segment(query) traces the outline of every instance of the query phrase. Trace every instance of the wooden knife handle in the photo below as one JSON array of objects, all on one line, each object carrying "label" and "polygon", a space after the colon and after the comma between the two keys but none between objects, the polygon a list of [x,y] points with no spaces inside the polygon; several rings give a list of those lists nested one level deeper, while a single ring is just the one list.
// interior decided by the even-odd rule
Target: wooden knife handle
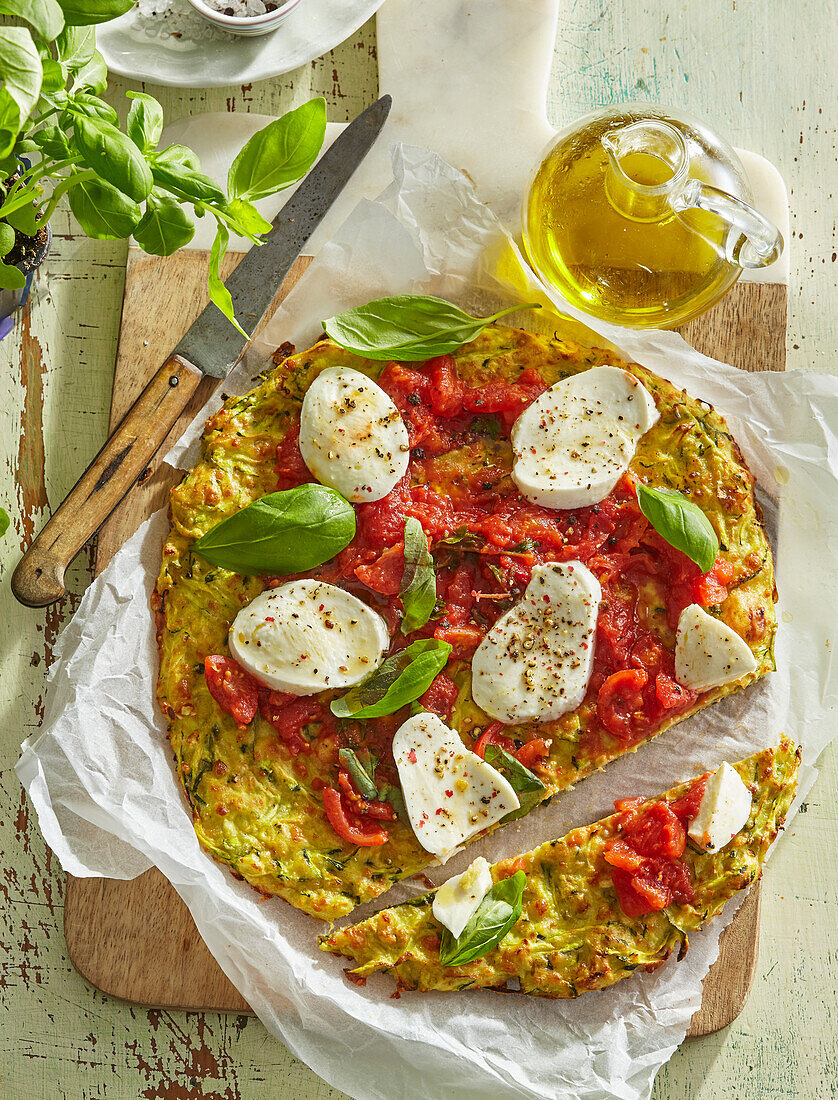
[{"label": "wooden knife handle", "polygon": [[142,473],[193,395],[203,376],[197,367],[173,354],[154,376],[69,494],[31,544],[14,571],[11,582],[12,591],[18,601],[29,607],[44,607],[58,600],[65,593],[64,574],[68,565],[104,522]]}]

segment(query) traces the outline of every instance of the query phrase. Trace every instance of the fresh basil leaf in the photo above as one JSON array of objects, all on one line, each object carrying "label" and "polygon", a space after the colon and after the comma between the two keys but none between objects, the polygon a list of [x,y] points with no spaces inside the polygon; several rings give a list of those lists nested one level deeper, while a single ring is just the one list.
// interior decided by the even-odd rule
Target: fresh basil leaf
[{"label": "fresh basil leaf", "polygon": [[139,205],[110,184],[101,180],[94,179],[83,181],[72,186],[68,193],[70,208],[83,230],[89,237],[108,240],[123,239],[129,237],[142,219],[142,211]]},{"label": "fresh basil leaf", "polygon": [[366,771],[355,752],[350,748],[340,748],[339,757],[349,773],[356,789],[361,796],[369,800],[378,800],[378,791],[372,775]]},{"label": "fresh basil leaf", "polygon": [[[151,172],[155,183],[184,201],[195,203],[202,203],[224,205],[228,199],[225,193],[210,177],[175,159],[169,159],[179,154],[171,154],[170,149],[179,150],[184,147],[175,146],[154,155],[150,162]],[[197,159],[192,155],[190,159],[197,164]]]},{"label": "fresh basil leaf", "polygon": [[232,199],[224,208],[224,213],[234,219],[243,235],[255,236],[270,232],[273,227],[271,222],[264,218],[250,202],[240,199]]},{"label": "fresh basil leaf", "polygon": [[393,808],[400,822],[406,825],[410,825],[410,821],[403,794],[400,788],[390,785],[384,785],[379,792],[378,796],[380,800],[388,802]]},{"label": "fresh basil leaf", "polygon": [[457,546],[463,549],[477,549],[482,547],[485,543],[485,537],[480,534],[472,532],[468,527],[463,526],[455,530],[451,535],[439,540],[439,545],[448,546]]},{"label": "fresh basil leaf", "polygon": [[56,40],[56,49],[58,60],[64,67],[70,73],[80,70],[92,60],[95,54],[95,32],[92,26],[80,25],[82,26],[66,26]]},{"label": "fresh basil leaf", "polygon": [[16,236],[15,231],[11,225],[4,221],[0,221],[0,257],[5,257],[15,244]]},{"label": "fresh basil leaf", "polygon": [[84,164],[95,171],[99,177],[136,202],[144,200],[150,192],[153,184],[152,172],[136,145],[110,122],[79,113],[71,108],[73,115],[75,143],[81,153]]},{"label": "fresh basil leaf", "polygon": [[0,538],[4,535],[10,524],[10,517],[4,508],[0,507]]},{"label": "fresh basil leaf", "polygon": [[508,822],[525,816],[541,802],[546,785],[531,771],[499,745],[491,744],[486,747],[484,759],[504,775],[518,796],[520,804],[519,808],[506,815],[502,821]]},{"label": "fresh basil leaf", "polygon": [[367,719],[391,714],[420,697],[428,688],[436,676],[445,666],[452,649],[451,644],[433,639],[424,639],[415,642],[387,659],[368,678],[341,697],[333,700],[330,705],[333,715],[344,718]]},{"label": "fresh basil leaf", "polygon": [[66,71],[60,63],[45,57],[42,61],[43,70],[42,74],[41,97],[47,99],[64,88],[67,77]]},{"label": "fresh basil leaf", "polygon": [[176,144],[172,144],[154,153],[153,162],[153,167],[180,168],[187,169],[191,171],[198,171],[200,167],[200,161],[196,154],[188,147]]},{"label": "fresh basil leaf", "polygon": [[193,549],[214,564],[241,574],[285,574],[301,572],[315,567],[330,559],[346,547],[355,535],[355,512],[351,505],[335,490],[318,484],[308,483],[298,487],[266,495],[216,525],[194,543]]},{"label": "fresh basil leaf", "polygon": [[[7,107],[16,115],[17,129],[21,128],[38,101],[42,80],[42,62],[29,30],[21,27],[3,26],[0,30],[0,81],[2,85],[2,94]],[[7,151],[1,150],[0,156],[5,156]]]},{"label": "fresh basil leaf", "polygon": [[127,134],[142,152],[147,154],[154,151],[159,141],[163,127],[163,111],[159,102],[152,95],[130,91],[125,94],[132,102],[129,110],[126,127]]},{"label": "fresh basil leaf", "polygon": [[26,277],[17,267],[0,262],[0,288],[5,289],[21,289],[25,285]]},{"label": "fresh basil leaf", "polygon": [[133,5],[134,0],[59,0],[63,12],[66,25],[83,27],[108,21],[115,19],[129,11]]},{"label": "fresh basil leaf", "polygon": [[448,301],[432,296],[402,295],[374,300],[365,305],[348,310],[323,322],[326,333],[338,345],[372,360],[422,360],[451,352],[476,337],[489,325],[500,318],[519,309],[541,308],[538,303],[512,306],[486,318],[473,318]]},{"label": "fresh basil leaf", "polygon": [[86,89],[96,94],[100,94],[107,89],[107,67],[101,54],[96,50],[91,59],[77,71],[72,88],[74,93],[82,89]]},{"label": "fresh basil leaf", "polygon": [[175,198],[154,188],[147,199],[145,214],[134,232],[134,236],[138,244],[146,253],[163,256],[171,255],[190,241],[194,235],[194,224]]},{"label": "fresh basil leaf", "polygon": [[33,203],[18,209],[7,216],[8,225],[27,236],[34,236],[38,230],[37,221],[38,211]]},{"label": "fresh basil leaf", "polygon": [[428,549],[427,537],[421,524],[415,517],[409,517],[405,523],[404,557],[405,567],[399,591],[404,610],[404,616],[401,623],[401,633],[408,634],[425,625],[432,614],[436,600],[436,579],[432,557]]},{"label": "fresh basil leaf", "polygon": [[56,0],[0,0],[0,14],[15,16],[23,19],[31,25],[38,36],[46,42],[52,41],[60,32],[64,24],[64,16],[61,8]]},{"label": "fresh basil leaf", "polygon": [[326,125],[326,108],[324,98],[315,98],[270,123],[251,137],[237,155],[229,169],[227,185],[230,197],[253,200],[269,196],[290,186],[300,180],[313,164],[323,144]]},{"label": "fresh basil leaf", "polygon": [[677,491],[653,487],[639,483],[637,487],[638,501],[641,511],[658,533],[672,546],[686,554],[705,574],[712,569],[720,548],[717,535],[706,515],[696,504]]},{"label": "fresh basil leaf", "polygon": [[534,552],[537,548],[536,544],[531,538],[526,538],[504,552],[508,554],[526,554]]},{"label": "fresh basil leaf", "polygon": [[460,935],[456,940],[446,928],[443,933],[440,946],[440,965],[447,967],[461,966],[480,958],[501,942],[521,916],[523,905],[523,895],[526,885],[526,877],[523,871],[517,871],[514,875],[494,884]]},{"label": "fresh basil leaf", "polygon": [[110,124],[114,129],[119,127],[119,119],[115,110],[97,95],[90,94],[89,92],[81,91],[73,96],[67,107],[60,116],[60,124],[68,128],[73,125],[78,114],[84,115],[94,120],[98,119]]},{"label": "fresh basil leaf", "polygon": [[229,232],[223,222],[217,219],[217,231],[210,250],[208,277],[208,288],[210,300],[246,339],[250,338],[235,318],[234,309],[230,293],[223,281],[220,274],[221,260],[226,252],[229,241]]},{"label": "fresh basil leaf", "polygon": [[45,156],[60,160],[72,155],[69,140],[64,130],[57,126],[49,126],[34,133],[33,139]]}]

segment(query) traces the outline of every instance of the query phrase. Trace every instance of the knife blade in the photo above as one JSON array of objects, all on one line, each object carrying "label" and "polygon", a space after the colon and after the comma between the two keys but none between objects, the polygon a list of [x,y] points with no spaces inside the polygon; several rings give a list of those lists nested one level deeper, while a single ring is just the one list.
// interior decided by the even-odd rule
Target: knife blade
[{"label": "knife blade", "polygon": [[[46,607],[65,594],[64,573],[70,562],[95,533],[141,475],[204,378],[223,379],[238,360],[247,342],[215,306],[209,303],[154,376],[82,476],[23,555],[12,576],[11,587],[16,600],[29,607]],[[311,170],[274,219],[271,230],[260,247],[253,246],[226,282],[237,316],[255,329],[306,243],[377,138],[389,114],[392,97],[385,95],[351,122]]]}]

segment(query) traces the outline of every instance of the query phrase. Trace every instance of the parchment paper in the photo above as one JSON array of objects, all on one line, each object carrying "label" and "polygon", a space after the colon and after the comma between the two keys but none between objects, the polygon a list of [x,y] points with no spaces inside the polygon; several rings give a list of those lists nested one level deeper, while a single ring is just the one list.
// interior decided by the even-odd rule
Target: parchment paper
[{"label": "parchment paper", "polygon": [[[177,888],[216,959],[268,1028],[327,1081],[358,1098],[559,1098],[648,1098],[655,1073],[679,1044],[700,1001],[700,983],[717,954],[719,933],[734,915],[735,903],[709,928],[693,936],[687,958],[573,1001],[551,1002],[487,992],[390,997],[392,982],[378,975],[362,989],[345,982],[340,961],[317,951],[315,937],[323,927],[279,900],[264,901],[200,850],[173,770],[164,721],[153,703],[157,661],[149,603],[168,521],[160,512],[142,525],[89,590],[56,648],[42,732],[24,743],[17,771],[36,809],[43,833],[66,870],[74,875],[131,878],[155,864]],[[762,486],[761,499],[776,552],[781,624],[777,646],[778,673],[669,731],[518,823],[501,830],[430,876],[441,882],[482,852],[492,859],[514,854],[609,812],[616,797],[653,794],[727,760],[735,760],[776,741],[783,730],[805,747],[798,802],[815,780],[814,762],[832,736],[836,678],[831,655],[834,594],[838,588],[838,379],[814,373],[747,374],[700,356],[673,333],[642,334],[599,325],[593,337],[579,315],[557,297],[552,303],[568,317],[521,314],[548,330],[563,324],[600,344],[608,342],[721,409]],[[477,201],[471,182],[427,150],[396,146],[393,184],[378,202],[363,201],[317,258],[226,387],[228,392],[246,391],[269,350],[287,339],[302,348],[317,338],[321,318],[376,296],[417,290],[442,294],[474,308],[536,298],[551,303],[492,214]],[[194,461],[203,413],[169,457],[185,467]],[[384,897],[385,905],[422,889],[405,883]]]}]

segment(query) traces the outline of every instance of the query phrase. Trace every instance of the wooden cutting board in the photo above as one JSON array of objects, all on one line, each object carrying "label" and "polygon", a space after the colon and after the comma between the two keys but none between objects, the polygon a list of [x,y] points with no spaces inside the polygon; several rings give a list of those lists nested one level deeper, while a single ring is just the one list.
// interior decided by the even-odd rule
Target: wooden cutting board
[{"label": "wooden cutting board", "polygon": [[[90,983],[110,995],[147,1006],[248,1013],[248,1005],[222,972],[201,939],[185,905],[161,873],[153,869],[133,881],[67,878],[64,917],[66,938],[71,962]],[[206,303],[206,252],[184,251],[163,260],[130,250],[110,416],[112,431],[165,357]],[[698,350],[746,370],[784,370],[787,309],[787,286],[740,282],[712,311],[683,328],[684,335]],[[701,1008],[694,1016],[688,1035],[706,1035],[727,1025],[740,1013],[752,985],[758,952],[760,893],[757,883],[720,940],[720,956],[705,978]],[[99,533],[96,566],[97,574],[145,518],[167,501],[168,491],[181,476],[158,457]],[[174,442],[217,383],[200,386],[191,406],[169,437]],[[311,260],[305,256],[297,262],[275,303],[294,285]],[[225,279],[241,258],[241,254],[228,254],[222,274]]]}]

